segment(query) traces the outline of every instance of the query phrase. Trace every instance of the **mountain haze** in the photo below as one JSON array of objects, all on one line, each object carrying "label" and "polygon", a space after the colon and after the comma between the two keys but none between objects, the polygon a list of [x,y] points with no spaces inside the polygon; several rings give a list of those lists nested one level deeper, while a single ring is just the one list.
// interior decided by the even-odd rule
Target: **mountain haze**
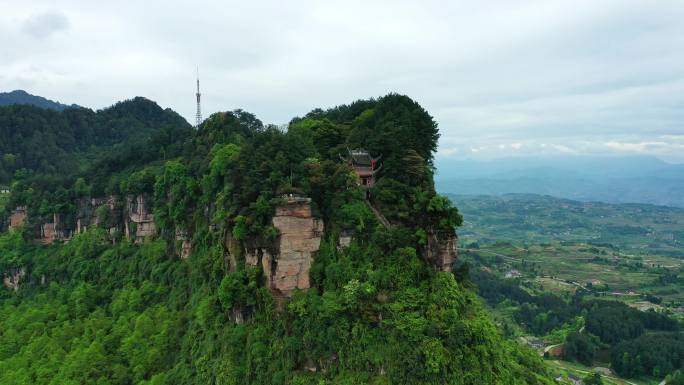
[{"label": "mountain haze", "polygon": [[15,90],[10,92],[0,92],[0,106],[19,104],[25,104],[47,109],[51,109],[61,111],[67,108],[78,108],[79,106],[75,104],[68,105],[47,99],[43,97],[30,94],[23,90]]},{"label": "mountain haze", "polygon": [[510,193],[534,194],[547,195],[583,201],[599,201],[611,203],[643,203],[684,207],[684,165],[667,163],[657,158],[648,156],[599,157],[595,156],[559,156],[557,157],[523,158],[504,158],[486,161],[476,160],[459,160],[444,158],[437,158],[436,163],[437,173],[435,179],[438,190],[444,193],[472,195],[500,195]]}]

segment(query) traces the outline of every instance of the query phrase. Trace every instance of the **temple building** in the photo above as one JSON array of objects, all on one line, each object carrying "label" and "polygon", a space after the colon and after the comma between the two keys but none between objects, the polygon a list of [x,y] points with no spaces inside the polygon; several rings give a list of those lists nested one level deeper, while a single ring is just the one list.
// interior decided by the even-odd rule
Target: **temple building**
[{"label": "temple building", "polygon": [[358,177],[358,185],[362,187],[373,187],[377,180],[376,175],[382,166],[379,163],[380,156],[373,158],[367,150],[363,149],[356,149],[352,150],[348,150],[348,156],[346,160],[349,166],[354,170]]}]

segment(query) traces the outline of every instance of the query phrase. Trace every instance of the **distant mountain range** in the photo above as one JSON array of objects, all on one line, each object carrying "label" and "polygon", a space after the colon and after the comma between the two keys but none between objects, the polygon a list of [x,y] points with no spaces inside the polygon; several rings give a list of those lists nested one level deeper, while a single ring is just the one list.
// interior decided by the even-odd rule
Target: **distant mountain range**
[{"label": "distant mountain range", "polygon": [[27,104],[47,109],[51,109],[60,111],[70,107],[80,107],[76,104],[68,105],[64,104],[38,96],[30,94],[23,90],[15,90],[10,92],[0,92],[0,106],[19,104]]},{"label": "distant mountain range", "polygon": [[435,178],[438,190],[443,193],[478,195],[501,195],[510,193],[539,194],[584,201],[598,201],[610,203],[644,203],[680,207],[684,207],[684,165],[667,163],[657,158],[648,156],[603,157],[593,156],[565,156],[561,157],[526,158],[503,158],[489,161],[442,159],[436,159],[437,174]]}]

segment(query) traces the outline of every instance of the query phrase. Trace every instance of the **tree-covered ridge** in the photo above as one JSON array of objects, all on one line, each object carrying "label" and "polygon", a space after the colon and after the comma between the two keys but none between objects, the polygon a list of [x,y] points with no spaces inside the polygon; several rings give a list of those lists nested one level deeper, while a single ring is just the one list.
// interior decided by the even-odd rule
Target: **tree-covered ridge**
[{"label": "tree-covered ridge", "polygon": [[159,129],[166,127],[190,127],[185,120],[176,113],[168,109],[164,110],[155,103],[144,98],[138,97],[96,112],[83,108],[68,108],[62,111],[58,111],[27,105],[13,105],[0,107],[0,153],[3,157],[0,161],[0,183],[7,184],[15,177],[20,178],[33,174],[70,175],[80,173],[88,162],[98,156],[100,152],[111,146],[125,142],[143,141]]},{"label": "tree-covered ridge", "polygon": [[42,108],[60,111],[70,107],[76,108],[78,106],[74,104],[70,106],[35,95],[30,94],[23,90],[15,90],[10,92],[0,92],[0,106],[20,104],[33,105]]},{"label": "tree-covered ridge", "polygon": [[[100,157],[62,186],[62,197],[26,182],[17,182],[12,203],[28,205],[29,216],[40,215],[40,209],[70,211],[69,200],[108,194],[113,196],[146,195],[152,202],[159,236],[137,245],[96,225],[63,245],[37,246],[16,230],[0,237],[2,268],[25,268],[24,286],[15,293],[2,292],[0,324],[0,383],[75,384],[524,384],[548,383],[540,358],[503,339],[477,301],[471,289],[426,258],[429,241],[436,234],[452,236],[461,219],[457,209],[434,191],[432,161],[438,138],[437,126],[431,116],[406,96],[390,95],[293,119],[287,130],[262,124],[254,115],[239,110],[211,115],[196,132],[170,128],[145,141],[151,149],[141,161],[132,156],[136,143]],[[310,271],[311,287],[283,300],[267,287],[261,265],[248,266],[244,249],[254,247],[269,249],[280,235],[271,220],[282,194],[306,195],[312,199],[313,212],[325,222],[321,244]],[[339,157],[360,146],[384,158],[379,181],[368,194],[356,185],[356,176]],[[186,261],[176,257],[179,229],[192,239],[193,250]],[[380,223],[367,204],[368,196],[393,223],[388,228]],[[349,247],[340,247],[338,240],[341,233],[353,236]]]}]

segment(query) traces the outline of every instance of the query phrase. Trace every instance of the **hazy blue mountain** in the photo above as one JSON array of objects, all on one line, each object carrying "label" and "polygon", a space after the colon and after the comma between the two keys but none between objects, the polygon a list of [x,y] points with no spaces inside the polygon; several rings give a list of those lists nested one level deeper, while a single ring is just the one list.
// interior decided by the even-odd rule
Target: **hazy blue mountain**
[{"label": "hazy blue mountain", "polygon": [[70,107],[79,107],[75,104],[67,105],[38,96],[30,94],[23,90],[15,90],[10,92],[4,92],[0,93],[0,106],[3,106],[17,104],[26,104],[48,109],[52,109],[60,111]]},{"label": "hazy blue mountain", "polygon": [[564,157],[520,158],[504,158],[485,161],[472,160],[436,159],[437,172],[436,181],[438,190],[443,193],[478,195],[499,195],[511,193],[541,194],[584,201],[599,201],[613,203],[647,203],[651,204],[684,207],[684,165],[667,163],[655,157],[643,156],[614,157],[578,156]]}]

